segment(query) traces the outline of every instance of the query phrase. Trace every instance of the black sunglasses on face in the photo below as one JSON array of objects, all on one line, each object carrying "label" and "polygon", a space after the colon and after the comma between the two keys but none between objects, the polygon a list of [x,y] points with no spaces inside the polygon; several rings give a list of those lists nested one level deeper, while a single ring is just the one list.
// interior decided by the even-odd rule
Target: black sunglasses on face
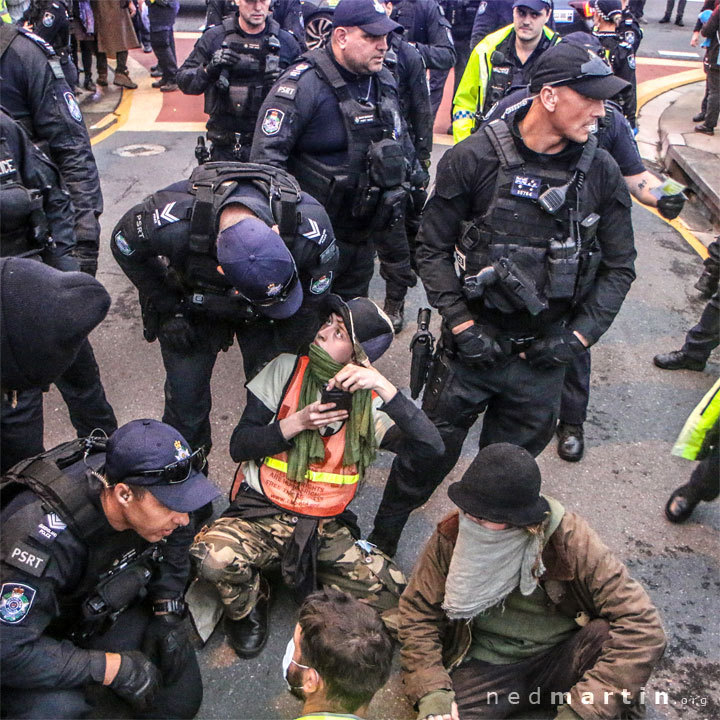
[{"label": "black sunglasses on face", "polygon": [[135,476],[144,477],[154,477],[158,478],[158,482],[150,484],[166,484],[170,485],[183,483],[189,478],[193,469],[201,471],[205,465],[206,460],[205,457],[204,449],[200,448],[187,457],[176,461],[162,468],[158,469],[138,471],[131,473]]}]

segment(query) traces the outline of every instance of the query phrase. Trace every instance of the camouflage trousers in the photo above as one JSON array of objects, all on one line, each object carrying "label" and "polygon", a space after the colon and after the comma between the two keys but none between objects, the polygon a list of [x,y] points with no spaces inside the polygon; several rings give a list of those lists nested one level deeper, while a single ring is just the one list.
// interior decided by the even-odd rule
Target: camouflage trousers
[{"label": "camouflage trousers", "polygon": [[[197,575],[215,586],[222,600],[226,616],[233,620],[241,619],[250,613],[257,601],[261,571],[280,561],[295,527],[293,514],[282,514],[274,516],[249,520],[237,518],[219,518],[197,535],[190,551]],[[393,629],[398,600],[406,585],[406,577],[390,558],[372,545],[354,539],[347,528],[335,520],[321,521],[318,531],[317,578],[318,585],[331,587],[344,591],[374,607],[383,617],[389,627]]]}]

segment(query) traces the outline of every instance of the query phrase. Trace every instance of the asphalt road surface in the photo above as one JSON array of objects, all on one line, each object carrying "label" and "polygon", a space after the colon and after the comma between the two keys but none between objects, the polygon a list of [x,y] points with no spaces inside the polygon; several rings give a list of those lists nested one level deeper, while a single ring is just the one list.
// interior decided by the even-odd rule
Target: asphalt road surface
[{"label": "asphalt road surface", "polygon": [[[539,458],[546,492],[560,500],[567,509],[581,513],[643,584],[661,611],[670,645],[646,690],[651,717],[684,718],[720,718],[720,661],[720,575],[718,571],[719,503],[701,504],[689,522],[679,527],[666,522],[662,509],[671,491],[687,480],[694,464],[671,456],[669,451],[689,412],[711,386],[720,369],[716,353],[704,372],[658,370],[651,362],[654,354],[681,347],[686,330],[693,325],[704,307],[692,287],[701,270],[701,259],[674,229],[641,206],[633,204],[638,277],[614,325],[593,350],[592,396],[586,428],[586,457],[578,464],[561,462],[552,443]],[[194,166],[195,133],[161,129],[136,131],[132,121],[94,146],[103,186],[105,208],[99,277],[111,294],[114,302],[105,323],[91,336],[108,395],[121,423],[140,417],[162,417],[164,376],[158,345],[144,342],[136,291],[112,259],[108,243],[113,225],[127,208],[155,190],[188,175]],[[286,692],[280,662],[294,625],[296,609],[287,591],[275,590],[269,643],[258,658],[244,662],[235,656],[218,630],[199,654],[206,688],[200,718],[239,718],[246,720],[297,717],[301,705]],[[244,380],[238,348],[220,354],[213,379],[213,450],[210,460],[211,477],[223,491],[229,488],[234,468],[226,447],[244,404]],[[446,495],[447,485],[461,476],[477,449],[477,426],[468,438],[460,462],[425,508],[411,516],[396,560],[408,574],[435,524],[453,507]],[[410,357],[408,349],[417,310],[427,302],[419,286],[409,292],[405,316],[411,321],[377,365],[394,384],[407,388]],[[392,457],[381,452],[353,506],[365,534],[369,531]],[[404,698],[397,667],[390,681],[371,706],[370,718],[411,719],[415,714]],[[53,389],[46,397],[46,446],[71,438],[71,428],[60,395]],[[667,35],[680,50],[686,48],[691,28],[669,27]],[[382,303],[384,288],[376,275],[370,297]],[[646,13],[659,19],[661,2],[652,0]],[[690,0],[686,14],[687,23],[700,4]],[[433,167],[446,148],[436,144]],[[649,37],[665,26],[644,26]]]}]

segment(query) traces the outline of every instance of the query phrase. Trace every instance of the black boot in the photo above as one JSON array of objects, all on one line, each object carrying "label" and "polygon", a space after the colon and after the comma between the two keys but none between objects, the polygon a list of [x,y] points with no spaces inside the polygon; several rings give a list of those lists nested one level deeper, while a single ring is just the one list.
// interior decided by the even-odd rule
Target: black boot
[{"label": "black boot", "polygon": [[224,627],[228,643],[238,656],[245,658],[251,658],[257,656],[262,650],[267,642],[269,623],[270,590],[266,579],[260,578],[260,589],[257,601],[251,612],[246,617],[235,621],[225,616]]},{"label": "black boot", "polygon": [[568,462],[576,462],[582,459],[584,452],[584,434],[582,424],[578,425],[567,424],[561,421],[559,421],[557,428],[558,441],[557,452],[560,458]]},{"label": "black boot", "polygon": [[666,24],[671,22],[671,19],[669,15],[665,15],[659,22],[661,24]]},{"label": "black boot", "polygon": [[718,291],[719,278],[706,270],[705,269],[694,286],[699,292],[702,299],[709,299],[714,293]]},{"label": "black boot", "polygon": [[383,310],[388,316],[391,321],[395,335],[399,334],[403,328],[404,322],[404,300],[397,301],[386,298],[384,304]]},{"label": "black boot", "polygon": [[685,369],[695,371],[701,371],[705,369],[706,361],[696,359],[688,356],[680,350],[656,355],[653,360],[654,364],[661,369],[674,370]]}]

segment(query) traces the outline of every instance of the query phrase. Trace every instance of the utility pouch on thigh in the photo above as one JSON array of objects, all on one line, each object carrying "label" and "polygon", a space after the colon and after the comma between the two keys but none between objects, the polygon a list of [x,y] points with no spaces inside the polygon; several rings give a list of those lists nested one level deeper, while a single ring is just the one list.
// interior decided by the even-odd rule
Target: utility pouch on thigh
[{"label": "utility pouch on thigh", "polygon": [[424,393],[423,400],[422,409],[426,412],[435,410],[445,387],[451,375],[451,370],[449,362],[443,349],[439,349],[436,353],[429,371]]},{"label": "utility pouch on thigh", "polygon": [[385,190],[379,200],[376,211],[372,219],[370,229],[374,231],[378,231],[388,229],[403,218],[407,193],[405,187],[401,186],[390,190]]},{"label": "utility pouch on thigh", "polygon": [[[371,186],[373,187],[358,188],[358,193],[355,198],[352,209],[352,217],[356,219],[368,219],[376,213],[380,199],[381,191],[379,187]],[[375,220],[372,224],[375,225]]]}]

